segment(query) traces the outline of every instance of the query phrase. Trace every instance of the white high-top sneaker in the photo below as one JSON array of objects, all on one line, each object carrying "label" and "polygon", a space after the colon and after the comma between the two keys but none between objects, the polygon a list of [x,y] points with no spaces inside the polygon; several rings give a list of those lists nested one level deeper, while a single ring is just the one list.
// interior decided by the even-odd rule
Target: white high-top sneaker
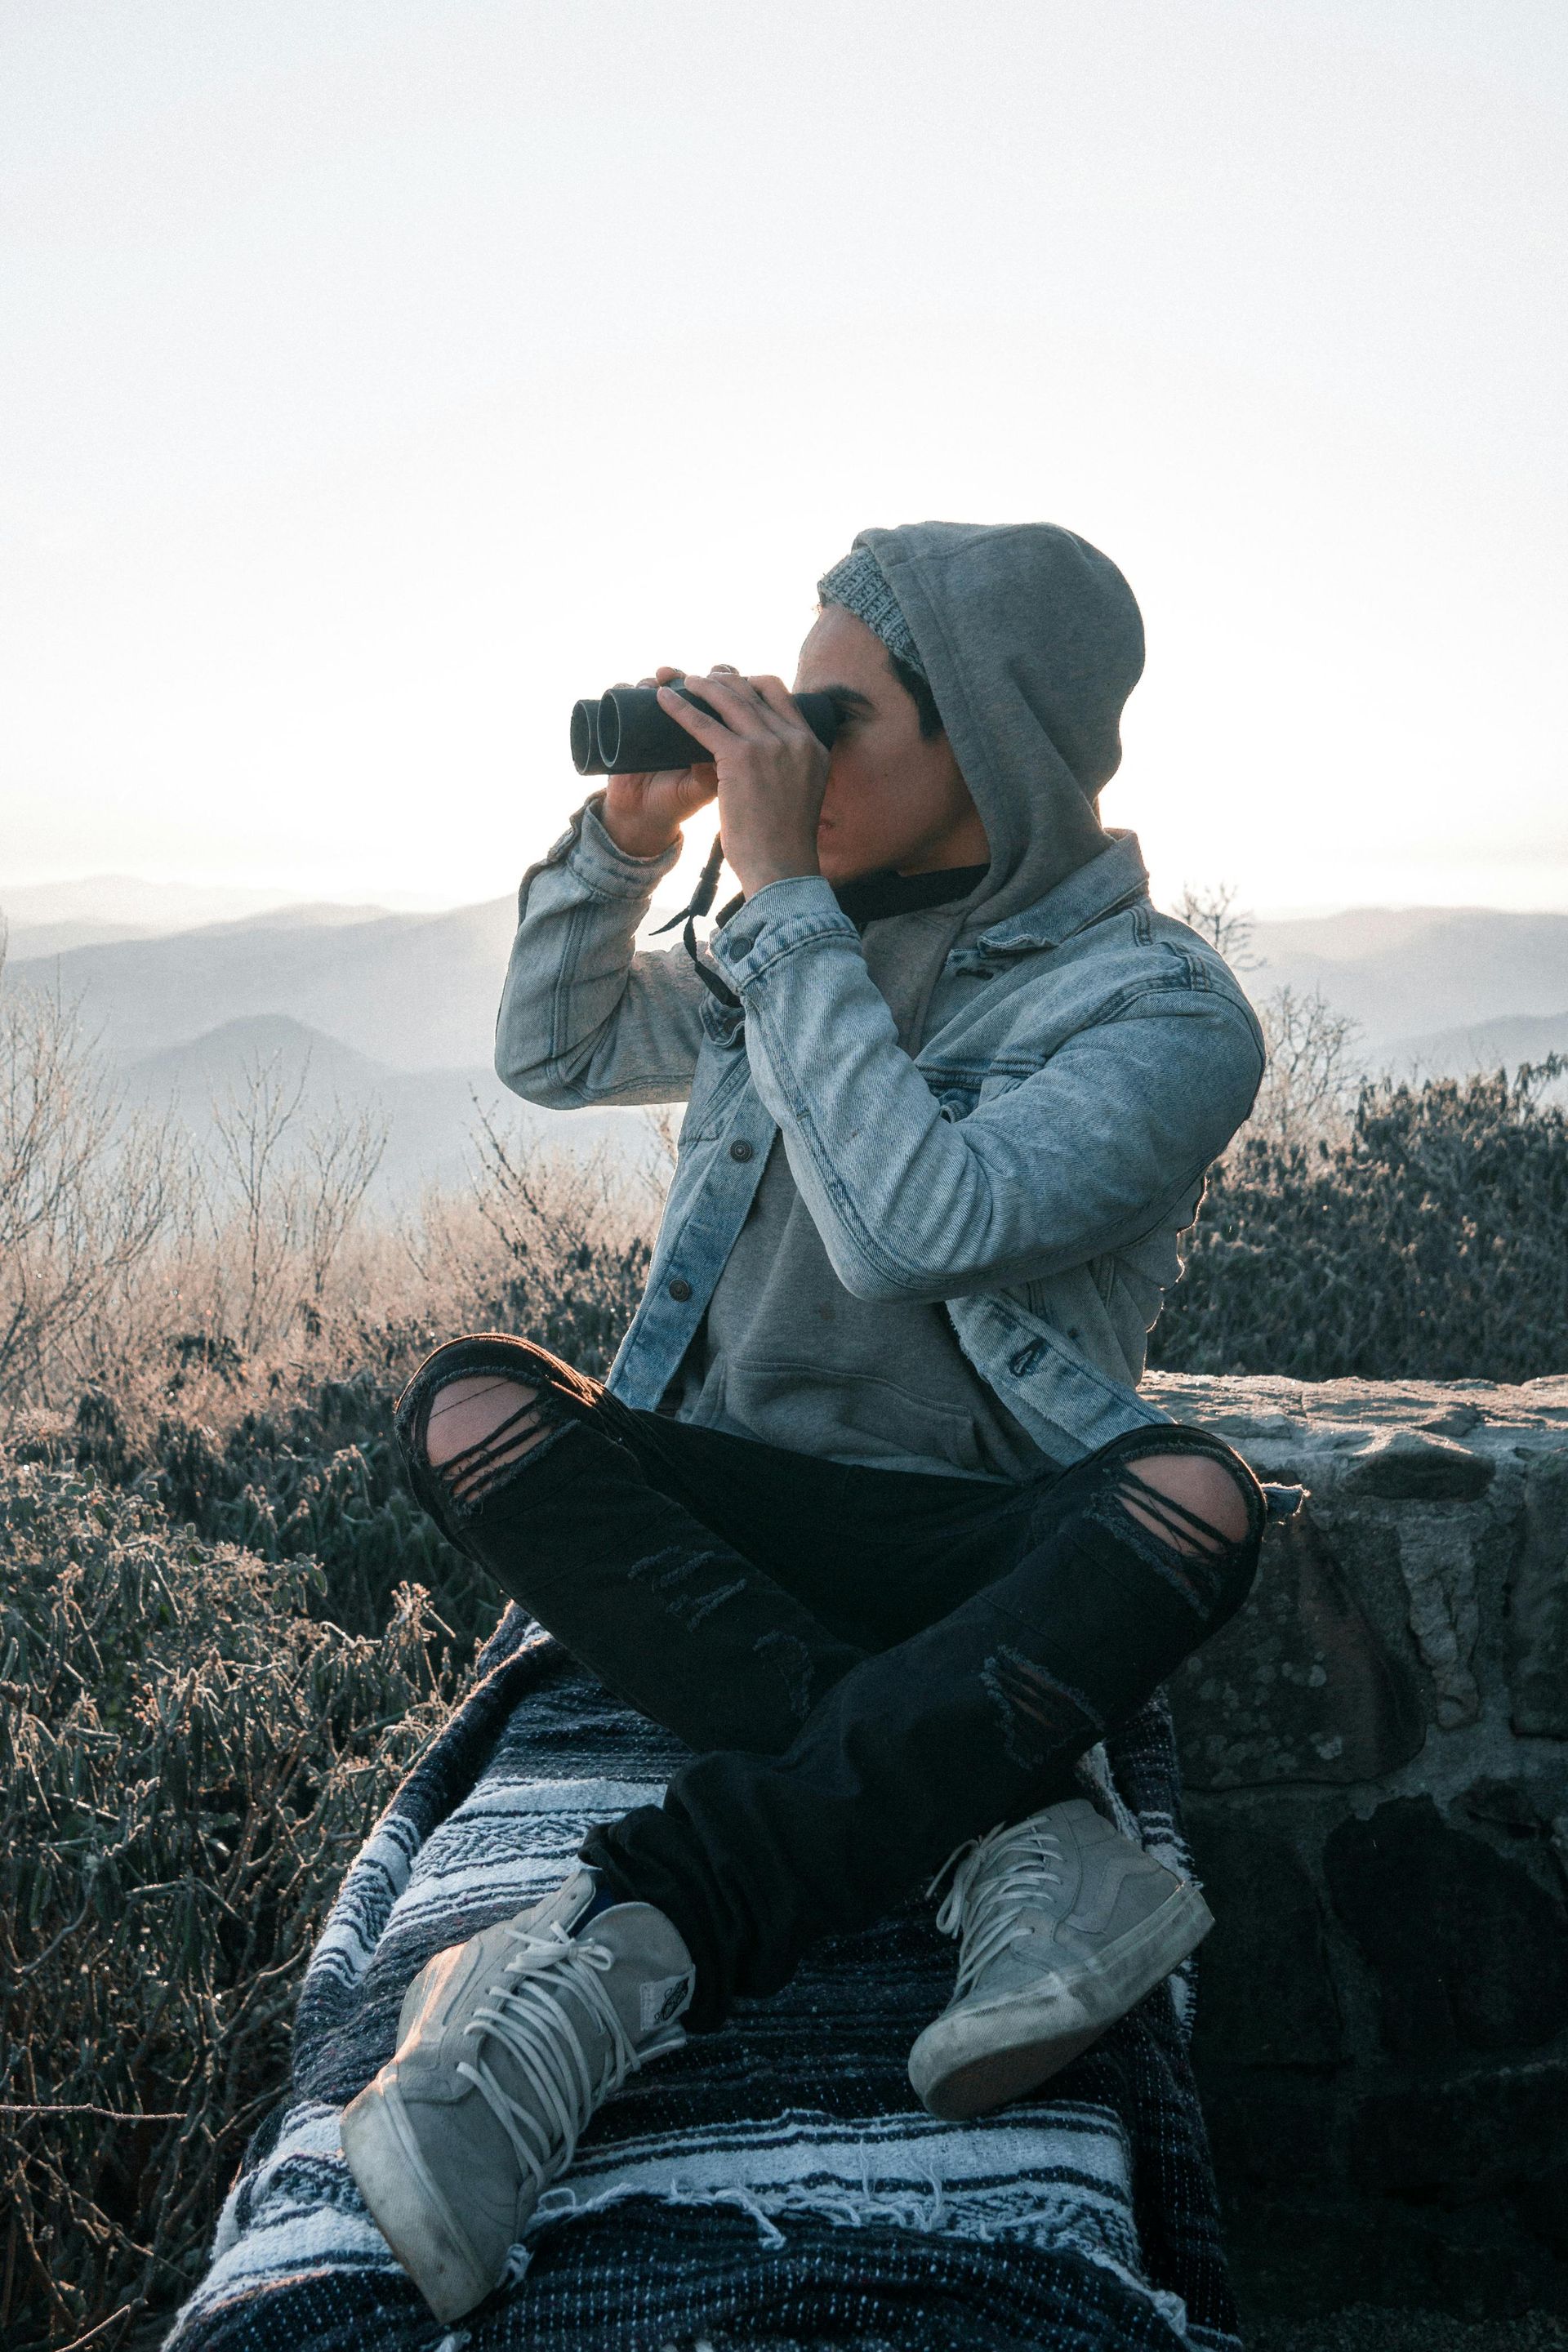
[{"label": "white high-top sneaker", "polygon": [[963,1847],[936,1925],[962,1940],[954,2000],[914,2043],[909,2063],[910,2081],[930,2113],[947,2119],[964,2119],[1023,2096],[1060,2070],[1171,1973],[1209,1930],[1213,1919],[1198,1890],[1120,1833],[1086,1799],[1071,1799]]},{"label": "white high-top sneaker", "polygon": [[552,1897],[435,1957],[414,1980],[403,2002],[396,2053],[342,2114],[344,2156],[373,2217],[440,2321],[457,2321],[494,2288],[542,2189],[570,2163],[581,2132],[598,2105],[648,2058],[680,2046],[686,2037],[677,2021],[690,2002],[695,1973],[683,1940],[661,1911],[637,1902],[604,1909],[577,1935],[572,1929],[598,1890],[592,1873],[579,1869]]}]

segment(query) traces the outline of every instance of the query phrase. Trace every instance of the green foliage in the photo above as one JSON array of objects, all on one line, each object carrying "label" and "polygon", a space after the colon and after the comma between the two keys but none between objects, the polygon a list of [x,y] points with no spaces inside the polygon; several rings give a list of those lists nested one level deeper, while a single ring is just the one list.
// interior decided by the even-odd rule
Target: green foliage
[{"label": "green foliage", "polygon": [[1542,1094],[1563,1067],[1555,1060],[1510,1080],[1503,1075],[1363,1087],[1343,1137],[1303,1140],[1287,1131],[1247,1136],[1213,1174],[1182,1283],[1152,1336],[1151,1363],[1173,1370],[1324,1378],[1529,1380],[1568,1366],[1568,1115]]},{"label": "green foliage", "polygon": [[18,2352],[108,2325],[102,2342],[119,2342],[142,2314],[170,2305],[199,2269],[216,2209],[248,2134],[286,2078],[289,2020],[303,1963],[341,1874],[441,1712],[447,1691],[436,1660],[446,1637],[416,1589],[393,1593],[385,1632],[357,1637],[319,1619],[323,1574],[309,1560],[275,1560],[175,1529],[155,1502],[70,1467],[0,1462],[0,1545],[8,1564],[0,1638],[0,2176],[7,2221],[0,2258],[0,2339]]}]

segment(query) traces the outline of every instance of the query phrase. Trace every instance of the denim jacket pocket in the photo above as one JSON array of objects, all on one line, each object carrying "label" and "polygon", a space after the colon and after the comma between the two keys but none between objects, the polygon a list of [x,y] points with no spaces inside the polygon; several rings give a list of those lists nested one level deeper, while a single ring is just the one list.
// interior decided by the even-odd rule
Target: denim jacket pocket
[{"label": "denim jacket pocket", "polygon": [[1129,1431],[1166,1423],[1171,1417],[1088,1358],[1066,1334],[1026,1307],[1016,1293],[999,1293],[948,1301],[947,1313],[965,1353],[1047,1456],[1068,1464]]}]

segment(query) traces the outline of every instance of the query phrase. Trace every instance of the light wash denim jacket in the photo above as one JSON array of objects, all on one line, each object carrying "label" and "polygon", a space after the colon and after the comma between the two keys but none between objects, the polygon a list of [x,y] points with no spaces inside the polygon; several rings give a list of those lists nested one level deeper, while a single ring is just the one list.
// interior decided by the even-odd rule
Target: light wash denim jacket
[{"label": "light wash denim jacket", "polygon": [[1137,1394],[1147,1330],[1181,1268],[1177,1235],[1195,1216],[1205,1170],[1248,1114],[1264,1066],[1263,1043],[1253,1012],[1224,961],[1186,926],[1154,910],[1135,836],[1126,834],[1034,905],[954,947],[938,981],[917,1055],[907,1055],[865,963],[855,928],[820,877],[783,880],[760,890],[710,942],[710,958],[742,1002],[733,1013],[707,991],[681,949],[635,952],[633,935],[676,855],[639,861],[612,844],[591,801],[520,888],[520,919],[498,1020],[497,1072],[518,1095],[551,1108],[687,1101],[676,1171],[643,1298],[608,1380],[629,1405],[657,1407],[691,1340],[749,1209],[776,1131],[838,1279],[857,1297],[943,1303],[964,1354],[1047,1456],[1064,1465],[1163,1414]]}]

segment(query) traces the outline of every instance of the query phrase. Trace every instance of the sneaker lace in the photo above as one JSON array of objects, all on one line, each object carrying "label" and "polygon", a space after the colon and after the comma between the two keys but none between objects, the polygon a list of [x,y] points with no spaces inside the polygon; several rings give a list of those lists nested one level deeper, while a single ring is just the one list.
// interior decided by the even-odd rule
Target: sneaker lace
[{"label": "sneaker lace", "polygon": [[[464,2033],[492,2036],[516,2061],[545,2116],[542,2121],[504,2088],[486,2059],[458,2062],[456,2072],[477,2087],[505,2129],[525,2178],[540,2191],[571,2162],[580,2135],[599,2103],[643,2063],[600,1979],[616,1957],[605,1945],[585,1938],[574,1938],[556,1923],[544,1931],[520,1930],[518,1951],[504,1963],[502,1982],[489,1987],[486,2002],[477,2008]],[[607,2047],[596,2078],[566,2002],[568,1994],[604,2032]]]},{"label": "sneaker lace", "polygon": [[1001,1953],[1030,1933],[1023,1910],[1039,1902],[1046,1888],[1064,1884],[1062,1873],[1050,1867],[1052,1862],[1065,1866],[1065,1853],[1057,1837],[1035,1818],[1011,1826],[1005,1825],[957,1847],[928,1886],[928,1895],[934,1895],[951,1871],[952,1879],[934,1921],[941,1933],[962,1937],[954,1998],[963,1999],[981,1974]]}]

